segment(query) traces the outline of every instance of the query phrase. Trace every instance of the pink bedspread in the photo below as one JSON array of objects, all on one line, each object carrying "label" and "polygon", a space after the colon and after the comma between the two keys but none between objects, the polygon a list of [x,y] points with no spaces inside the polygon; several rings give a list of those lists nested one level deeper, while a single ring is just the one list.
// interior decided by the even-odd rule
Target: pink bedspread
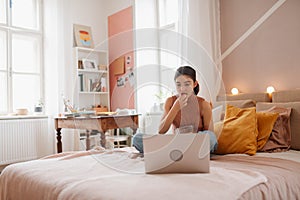
[{"label": "pink bedspread", "polygon": [[[294,178],[291,183],[297,185],[291,189],[282,189],[290,193],[298,192],[299,196],[300,172],[300,164],[296,162],[278,159],[270,158],[264,162],[265,158],[244,156],[217,156],[212,159],[210,165],[210,173],[206,174],[171,174],[149,175],[144,173],[144,163],[143,159],[129,149],[124,150],[77,152],[73,152],[58,154],[42,159],[11,165],[6,168],[0,176],[0,199],[39,199],[90,199],[182,199],[237,199],[247,197],[244,195],[261,185],[268,186],[269,178],[275,178],[269,175],[278,172],[278,176],[286,176],[285,173],[290,173]],[[285,180],[279,180],[281,185],[283,181],[290,181],[290,177]],[[277,164],[284,165],[284,167],[276,166]]]}]

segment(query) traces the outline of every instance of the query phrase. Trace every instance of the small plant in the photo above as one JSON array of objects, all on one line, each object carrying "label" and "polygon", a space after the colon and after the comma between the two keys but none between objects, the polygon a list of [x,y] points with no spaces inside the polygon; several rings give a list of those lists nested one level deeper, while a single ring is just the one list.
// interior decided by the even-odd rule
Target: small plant
[{"label": "small plant", "polygon": [[155,95],[156,99],[157,98],[158,103],[164,103],[165,100],[168,96],[169,95],[161,90],[156,94]]}]

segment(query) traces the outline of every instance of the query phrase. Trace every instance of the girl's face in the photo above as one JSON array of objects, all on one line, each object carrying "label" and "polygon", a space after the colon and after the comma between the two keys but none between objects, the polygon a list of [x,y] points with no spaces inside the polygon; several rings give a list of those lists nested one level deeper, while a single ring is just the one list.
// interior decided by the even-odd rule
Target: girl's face
[{"label": "girl's face", "polygon": [[175,79],[176,89],[179,95],[185,95],[189,96],[195,93],[194,92],[193,90],[195,86],[196,88],[197,82],[196,80],[194,83],[193,79],[186,75],[180,75]]}]

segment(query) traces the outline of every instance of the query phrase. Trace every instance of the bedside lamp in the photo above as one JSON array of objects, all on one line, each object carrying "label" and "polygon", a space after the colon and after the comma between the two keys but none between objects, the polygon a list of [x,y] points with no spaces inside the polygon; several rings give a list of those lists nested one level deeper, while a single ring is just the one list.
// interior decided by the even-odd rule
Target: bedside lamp
[{"label": "bedside lamp", "polygon": [[267,92],[268,94],[272,94],[275,90],[276,89],[272,86],[268,86],[267,88]]},{"label": "bedside lamp", "polygon": [[272,86],[268,86],[267,88],[267,92],[269,96],[270,100],[272,100],[272,94],[275,90],[276,89]]},{"label": "bedside lamp", "polygon": [[231,91],[232,95],[237,95],[239,92],[240,91],[236,88],[232,88]]}]

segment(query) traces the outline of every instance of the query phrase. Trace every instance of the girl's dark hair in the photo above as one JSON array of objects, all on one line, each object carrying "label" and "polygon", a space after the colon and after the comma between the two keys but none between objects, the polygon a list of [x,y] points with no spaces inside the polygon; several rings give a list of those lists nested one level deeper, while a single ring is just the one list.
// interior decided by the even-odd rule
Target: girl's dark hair
[{"label": "girl's dark hair", "polygon": [[[188,66],[182,66],[178,68],[175,74],[174,80],[176,80],[177,77],[181,75],[186,75],[190,77],[195,83],[196,79],[196,72],[192,67]],[[199,91],[199,84],[197,84],[198,85],[194,88],[194,92],[196,96],[197,95]]]}]

